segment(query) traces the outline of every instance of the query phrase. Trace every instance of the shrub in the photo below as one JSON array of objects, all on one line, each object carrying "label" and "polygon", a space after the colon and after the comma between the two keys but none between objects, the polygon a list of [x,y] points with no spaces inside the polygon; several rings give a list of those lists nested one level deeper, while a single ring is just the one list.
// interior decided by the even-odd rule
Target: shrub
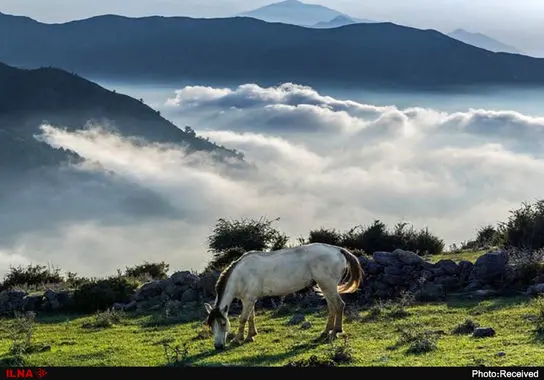
[{"label": "shrub", "polygon": [[213,252],[213,258],[206,269],[221,270],[244,253],[248,251],[255,250],[261,251],[268,250],[276,250],[284,248],[288,241],[288,237],[272,226],[272,223],[280,219],[270,220],[261,218],[260,220],[246,219],[229,221],[224,219],[219,219],[212,233],[208,238],[209,246],[209,251]]},{"label": "shrub", "polygon": [[321,228],[317,230],[310,231],[308,240],[308,243],[322,243],[334,245],[338,246],[342,244],[342,234],[334,229],[329,229]]},{"label": "shrub", "polygon": [[262,218],[258,220],[249,219],[235,220],[231,221],[221,218],[217,223],[208,239],[210,252],[220,253],[232,248],[240,248],[245,251],[256,250],[260,251],[270,249],[275,246],[281,246],[281,242],[285,239],[285,235],[281,234],[277,229],[272,226],[272,223],[280,219],[270,220]]},{"label": "shrub", "polygon": [[140,279],[148,277],[152,280],[160,280],[168,278],[169,264],[164,262],[156,263],[152,263],[146,262],[142,264],[131,267],[127,267],[125,271],[125,276]]},{"label": "shrub", "polygon": [[124,303],[128,302],[140,284],[135,279],[122,276],[114,276],[109,278],[97,280],[93,280],[84,284],[74,292],[74,302],[77,310],[85,312],[92,312],[109,309],[115,303]]},{"label": "shrub", "polygon": [[[342,234],[338,245],[345,247],[352,250],[359,250],[371,254],[377,251],[393,251],[396,249],[400,249],[412,251],[421,255],[431,255],[443,253],[444,245],[444,241],[430,233],[428,229],[423,229],[419,231],[415,230],[413,226],[410,226],[406,223],[398,223],[391,233],[383,222],[376,220],[369,227],[357,226]],[[327,237],[334,238],[331,230],[320,231],[323,239]],[[329,231],[328,236],[324,233]]]},{"label": "shrub", "polygon": [[82,326],[85,328],[92,328],[96,329],[105,328],[111,328],[116,324],[120,323],[121,319],[121,313],[118,311],[109,309],[107,310],[96,314],[92,323],[87,323]]},{"label": "shrub", "polygon": [[505,223],[501,223],[500,227],[503,232],[504,246],[521,248],[530,251],[539,249],[544,247],[544,200],[539,200],[533,204],[523,203],[519,209],[511,211],[509,219]]},{"label": "shrub", "polygon": [[25,267],[21,266],[14,267],[10,267],[9,271],[5,276],[1,288],[6,289],[12,288],[18,286],[22,287],[25,286],[37,286],[47,284],[56,284],[64,282],[59,268],[52,269],[48,267],[40,265],[29,265]]},{"label": "shrub", "polygon": [[452,332],[453,334],[460,335],[464,335],[471,334],[473,333],[475,329],[479,327],[479,324],[474,322],[470,319],[466,319],[463,323],[461,323],[454,328]]},{"label": "shrub", "polygon": [[510,272],[509,281],[515,285],[524,287],[531,284],[532,280],[539,275],[544,273],[544,249],[534,250],[513,249],[513,248],[508,250],[508,267]]}]

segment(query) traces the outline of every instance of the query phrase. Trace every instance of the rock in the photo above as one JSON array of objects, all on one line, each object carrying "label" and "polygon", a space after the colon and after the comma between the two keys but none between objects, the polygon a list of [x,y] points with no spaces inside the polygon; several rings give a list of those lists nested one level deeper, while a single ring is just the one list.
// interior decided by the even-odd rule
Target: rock
[{"label": "rock", "polygon": [[434,265],[439,268],[440,268],[448,275],[454,275],[458,274],[459,269],[457,264],[452,260],[440,260]]},{"label": "rock", "polygon": [[162,297],[166,300],[181,300],[182,297],[184,292],[186,291],[185,287],[176,285],[177,284],[169,283],[165,288],[162,293]]},{"label": "rock", "polygon": [[209,272],[202,274],[199,280],[196,285],[197,289],[202,290],[204,297],[215,297],[216,294],[215,289],[215,285],[219,277],[220,272]]},{"label": "rock", "polygon": [[478,338],[492,337],[495,336],[496,333],[494,329],[490,327],[488,328],[483,328],[479,327],[478,329],[477,327],[473,333],[473,337]]},{"label": "rock", "polygon": [[395,249],[392,254],[400,261],[404,264],[409,265],[418,265],[422,264],[425,260],[420,256],[413,252],[400,249]]},{"label": "rock", "polygon": [[140,310],[155,310],[159,309],[162,305],[163,304],[163,300],[161,296],[159,295],[160,296],[156,296],[142,300],[138,302],[137,303],[137,309]]},{"label": "rock", "polygon": [[470,278],[474,265],[473,263],[469,261],[464,260],[459,262],[458,266],[459,274],[459,280],[463,283],[467,282]]},{"label": "rock", "polygon": [[478,298],[482,299],[489,298],[493,297],[497,295],[497,292],[491,289],[480,289],[473,292],[473,298]]},{"label": "rock", "polygon": [[49,310],[56,310],[60,309],[60,303],[57,296],[56,292],[50,289],[48,289],[44,292],[43,296],[44,302],[44,309]]},{"label": "rock", "polygon": [[449,275],[445,275],[437,278],[432,282],[443,285],[446,291],[455,289],[456,288],[460,285],[459,281],[456,277]]},{"label": "rock", "polygon": [[476,280],[488,284],[496,284],[501,282],[507,275],[507,268],[508,256],[505,251],[497,251],[484,254],[477,259],[474,265],[471,275],[471,280]]},{"label": "rock", "polygon": [[41,294],[39,295],[30,295],[25,297],[23,301],[23,310],[26,311],[37,311],[41,309],[42,307],[43,299],[43,295]]},{"label": "rock", "polygon": [[23,311],[24,300],[27,295],[27,293],[23,291],[19,290],[7,290],[0,292],[0,314],[11,314],[16,311]]},{"label": "rock", "polygon": [[137,306],[137,302],[136,301],[132,301],[124,305],[124,311],[132,311],[136,310]]},{"label": "rock", "polygon": [[199,300],[199,295],[197,291],[193,289],[190,288],[185,291],[182,296],[181,299],[182,304],[184,304],[190,302],[195,302]]},{"label": "rock", "polygon": [[474,292],[483,288],[484,285],[479,281],[477,280],[472,280],[464,289],[465,291],[470,292]]},{"label": "rock", "polygon": [[300,313],[295,313],[288,322],[287,324],[290,325],[296,325],[301,323],[305,321],[305,315]]},{"label": "rock", "polygon": [[150,282],[143,285],[139,288],[134,296],[134,300],[141,301],[158,296],[160,296],[164,289],[166,288],[167,284],[165,281],[159,280],[154,281]]},{"label": "rock", "polygon": [[358,257],[360,263],[363,268],[365,268],[372,262],[371,259],[364,255],[362,255]]},{"label": "rock", "polygon": [[312,324],[308,321],[304,321],[301,325],[301,329],[310,329],[312,326]]},{"label": "rock", "polygon": [[498,358],[499,357],[503,357],[506,356],[506,353],[503,351],[501,351],[497,353]]},{"label": "rock", "polygon": [[177,285],[181,285],[189,287],[195,285],[199,282],[200,278],[196,275],[188,271],[182,271],[174,273],[171,277],[170,277],[168,281],[172,283]]},{"label": "rock", "polygon": [[443,285],[434,283],[425,283],[422,287],[416,294],[416,298],[421,301],[434,301],[443,300],[445,297],[445,290]]},{"label": "rock", "polygon": [[125,307],[125,305],[121,303],[114,303],[112,306],[112,310],[117,311],[124,311]]},{"label": "rock", "polygon": [[378,251],[373,253],[373,258],[377,263],[385,266],[390,265],[395,265],[400,261],[398,261],[396,256],[389,252],[386,252]]},{"label": "rock", "polygon": [[404,283],[405,281],[405,277],[401,275],[389,275],[385,274],[382,279],[383,282],[390,285],[399,285]]},{"label": "rock", "polygon": [[371,261],[366,267],[365,269],[368,274],[377,274],[381,273],[384,269],[385,268],[381,265],[373,261]]},{"label": "rock", "polygon": [[531,286],[526,290],[525,294],[529,296],[538,296],[544,294],[544,283],[540,283]]},{"label": "rock", "polygon": [[402,267],[395,265],[390,265],[385,267],[384,272],[387,275],[402,275],[404,272]]}]

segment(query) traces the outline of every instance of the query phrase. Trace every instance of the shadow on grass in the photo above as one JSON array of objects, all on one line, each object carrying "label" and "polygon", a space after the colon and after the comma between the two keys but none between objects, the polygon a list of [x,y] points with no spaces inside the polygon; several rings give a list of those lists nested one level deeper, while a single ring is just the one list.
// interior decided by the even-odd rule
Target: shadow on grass
[{"label": "shadow on grass", "polygon": [[470,299],[466,299],[461,295],[452,297],[446,301],[447,308],[455,308],[476,309],[483,312],[498,310],[518,306],[525,304],[531,300],[531,298],[524,295],[500,296],[484,299],[480,298]]},{"label": "shadow on grass", "polygon": [[285,352],[276,354],[260,354],[241,357],[236,364],[223,364],[221,360],[213,361],[212,363],[202,364],[195,364],[202,360],[216,357],[220,359],[221,355],[228,351],[235,350],[238,348],[245,347],[245,345],[241,346],[228,346],[225,350],[219,351],[212,350],[200,353],[192,356],[188,356],[184,362],[185,365],[196,366],[202,366],[206,367],[211,366],[264,366],[271,365],[299,354],[320,346],[327,343],[319,342],[310,342],[293,346],[291,349]]}]

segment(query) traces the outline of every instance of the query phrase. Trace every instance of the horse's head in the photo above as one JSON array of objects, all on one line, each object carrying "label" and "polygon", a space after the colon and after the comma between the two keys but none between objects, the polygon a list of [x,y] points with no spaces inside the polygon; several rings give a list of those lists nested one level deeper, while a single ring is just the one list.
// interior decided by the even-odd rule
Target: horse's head
[{"label": "horse's head", "polygon": [[227,337],[230,327],[230,323],[228,317],[228,306],[226,306],[221,309],[217,307],[212,307],[210,304],[206,303],[204,305],[208,314],[207,318],[205,323],[212,329],[214,341],[214,345],[215,349],[219,350],[224,348],[226,344]]}]

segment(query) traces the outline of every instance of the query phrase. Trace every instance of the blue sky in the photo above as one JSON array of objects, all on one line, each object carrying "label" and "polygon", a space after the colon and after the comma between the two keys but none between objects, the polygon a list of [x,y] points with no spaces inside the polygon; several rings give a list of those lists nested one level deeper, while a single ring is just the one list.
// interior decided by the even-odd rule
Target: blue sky
[{"label": "blue sky", "polygon": [[[544,33],[544,0],[360,0],[304,0],[309,3],[318,3],[349,14],[355,17],[394,22],[415,27],[436,29],[445,32],[458,28],[482,32],[525,51],[544,55],[544,44],[541,37]],[[46,22],[62,22],[107,13],[119,14],[129,16],[164,15],[169,16],[176,15],[198,17],[226,17],[274,2],[273,0],[87,0],[0,0],[0,11],[6,13],[24,15]]]}]

